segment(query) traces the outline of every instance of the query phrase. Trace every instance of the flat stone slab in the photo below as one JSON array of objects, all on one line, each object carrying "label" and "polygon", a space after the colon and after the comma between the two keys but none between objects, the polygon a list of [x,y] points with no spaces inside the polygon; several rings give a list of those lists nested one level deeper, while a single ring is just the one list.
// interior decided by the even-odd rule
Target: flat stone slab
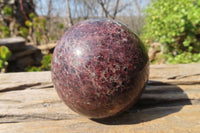
[{"label": "flat stone slab", "polygon": [[8,38],[0,39],[0,46],[5,46],[9,48],[12,52],[15,51],[20,51],[25,49],[26,47],[25,43],[25,39],[21,37],[10,37],[12,38]]},{"label": "flat stone slab", "polygon": [[186,133],[186,132],[199,133],[200,131],[200,64],[186,64],[182,65],[150,65],[150,80],[141,98],[136,105],[124,113],[116,117],[103,120],[92,120],[79,115],[71,110],[61,101],[52,85],[50,72],[35,72],[13,73],[0,74],[0,132],[5,133],[74,133],[149,133],[162,132],[167,133],[172,132],[177,133],[181,132]]}]

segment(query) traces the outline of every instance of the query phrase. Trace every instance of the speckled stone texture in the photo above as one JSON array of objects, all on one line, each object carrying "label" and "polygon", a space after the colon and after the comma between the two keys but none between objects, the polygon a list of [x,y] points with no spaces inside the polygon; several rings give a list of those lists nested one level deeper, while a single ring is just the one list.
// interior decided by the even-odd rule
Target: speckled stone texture
[{"label": "speckled stone texture", "polygon": [[66,31],[56,47],[53,55],[51,73],[52,71],[52,80],[59,95],[66,105],[76,112],[91,118],[104,118],[112,116],[124,111],[134,104],[137,100],[142,92],[148,79],[149,70],[148,57],[146,50],[138,37],[122,23],[108,19],[90,19],[77,24]]}]

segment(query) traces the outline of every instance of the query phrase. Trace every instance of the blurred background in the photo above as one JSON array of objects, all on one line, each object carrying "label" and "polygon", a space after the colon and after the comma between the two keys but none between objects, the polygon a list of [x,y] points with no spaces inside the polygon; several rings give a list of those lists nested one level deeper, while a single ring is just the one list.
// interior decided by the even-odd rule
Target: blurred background
[{"label": "blurred background", "polygon": [[50,70],[51,64],[51,59],[54,48],[65,31],[73,25],[81,21],[92,18],[100,18],[104,17],[121,21],[137,34],[142,40],[148,49],[149,59],[152,64],[161,64],[165,63],[169,64],[190,63],[200,62],[200,0],[175,0],[171,1],[155,0],[0,0],[0,69],[1,73],[10,72],[33,71],[43,71]]}]

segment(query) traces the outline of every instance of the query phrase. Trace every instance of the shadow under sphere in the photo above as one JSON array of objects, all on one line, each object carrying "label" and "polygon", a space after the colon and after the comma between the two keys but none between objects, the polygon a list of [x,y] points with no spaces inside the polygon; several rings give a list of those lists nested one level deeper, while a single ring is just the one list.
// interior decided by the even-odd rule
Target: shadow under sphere
[{"label": "shadow under sphere", "polygon": [[132,107],[128,110],[121,114],[114,117],[112,117],[104,119],[90,119],[96,122],[108,125],[116,125],[135,124],[145,122],[160,118],[176,112],[180,111],[184,105],[190,105],[191,103],[186,93],[179,87],[175,85],[167,84],[162,82],[156,81],[149,81],[147,86],[140,99],[135,106]]}]

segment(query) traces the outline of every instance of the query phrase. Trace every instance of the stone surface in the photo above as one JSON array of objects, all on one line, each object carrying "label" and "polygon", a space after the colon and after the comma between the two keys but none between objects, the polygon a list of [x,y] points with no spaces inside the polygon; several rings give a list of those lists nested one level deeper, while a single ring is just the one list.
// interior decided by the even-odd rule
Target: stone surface
[{"label": "stone surface", "polygon": [[40,61],[41,62],[43,55],[39,49],[31,45],[25,45],[25,48],[23,50],[17,51],[12,51],[12,55],[9,59],[8,62],[9,60],[8,72],[14,72],[25,71],[25,68],[29,66],[39,66],[41,65]]},{"label": "stone surface", "polygon": [[138,104],[122,114],[114,118],[100,121],[96,121],[83,117],[72,111],[60,100],[51,82],[51,72],[40,72],[12,73],[0,74],[0,132],[3,133],[66,133],[134,133],[168,133],[172,132],[177,133],[186,133],[190,132],[195,133],[200,133],[200,79],[200,64],[185,64],[183,65],[154,65],[150,66],[150,80],[141,98],[138,102]]},{"label": "stone surface", "polygon": [[155,43],[150,44],[150,48],[148,49],[149,61],[150,62],[152,62],[158,58],[161,54],[162,53],[161,48],[161,44],[157,42]]},{"label": "stone surface", "polygon": [[25,43],[25,39],[21,37],[12,37],[10,38],[0,39],[0,46],[4,46],[3,45],[8,47],[12,52],[24,50],[26,47]]},{"label": "stone surface", "polygon": [[61,39],[55,49],[52,60],[52,79],[59,95],[68,106],[74,111],[91,118],[103,118],[115,115],[124,111],[136,102],[144,88],[148,79],[149,69],[148,56],[143,44],[137,36],[129,29],[124,25],[116,21],[108,19],[91,19],[79,23],[68,30]]},{"label": "stone surface", "polygon": [[41,62],[43,55],[41,52],[41,50],[31,45],[26,45],[25,43],[25,39],[21,37],[12,37],[10,38],[0,39],[0,46],[7,46],[12,53],[12,55],[9,59],[8,61],[9,65],[7,69],[8,72],[14,72],[25,71],[25,68],[28,66],[39,66],[41,65],[40,61]]},{"label": "stone surface", "polygon": [[42,51],[42,53],[50,54],[48,53],[53,53],[54,50],[57,44],[58,43],[50,43],[47,45],[40,45],[36,47]]},{"label": "stone surface", "polygon": [[18,59],[24,57],[28,56],[36,52],[38,49],[34,47],[29,45],[30,46],[25,46],[25,49],[18,52],[14,52],[11,57],[10,59],[9,57],[9,61],[13,61]]}]

